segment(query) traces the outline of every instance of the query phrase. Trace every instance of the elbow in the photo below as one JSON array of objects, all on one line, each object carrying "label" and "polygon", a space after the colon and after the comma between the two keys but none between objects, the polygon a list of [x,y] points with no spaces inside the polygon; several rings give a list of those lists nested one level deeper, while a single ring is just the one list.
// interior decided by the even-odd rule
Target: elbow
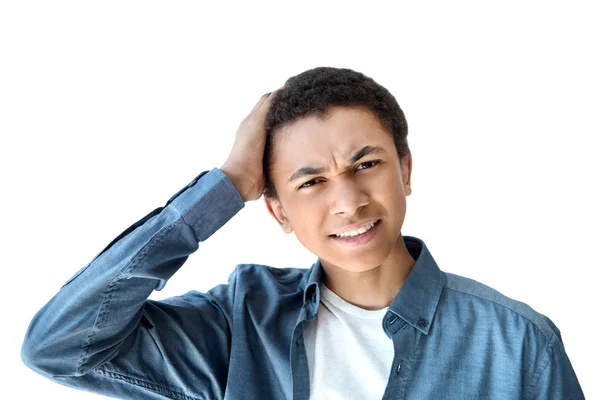
[{"label": "elbow", "polygon": [[42,352],[38,350],[33,342],[27,338],[26,338],[22,345],[21,350],[21,358],[24,364],[31,369],[36,372],[43,375],[49,375],[49,370],[44,370],[43,365],[46,364],[42,359]]},{"label": "elbow", "polygon": [[62,351],[60,346],[56,344],[44,343],[44,341],[28,333],[21,347],[21,359],[25,365],[37,373],[46,377],[63,376],[75,376],[77,368],[77,360],[68,355],[66,351]]},{"label": "elbow", "polygon": [[78,377],[86,374],[96,367],[103,364],[111,359],[118,353],[120,346],[113,346],[100,352],[89,354],[83,357],[83,346],[73,344],[78,342],[76,339],[67,335],[59,340],[51,340],[52,335],[48,334],[39,337],[28,333],[21,347],[21,358],[24,364],[37,373],[50,378],[55,377]]}]

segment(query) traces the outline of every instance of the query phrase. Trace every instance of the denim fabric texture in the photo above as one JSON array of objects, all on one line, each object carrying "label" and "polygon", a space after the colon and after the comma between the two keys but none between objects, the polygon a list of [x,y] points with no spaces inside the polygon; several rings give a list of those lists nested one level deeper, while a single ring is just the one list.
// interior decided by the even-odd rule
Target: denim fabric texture
[{"label": "denim fabric texture", "polygon": [[[244,202],[230,180],[217,168],[201,173],[167,202],[124,231],[63,285],[54,297],[36,313],[27,331],[22,350],[22,361],[36,372],[60,384],[116,398],[129,399],[308,399],[309,390],[308,366],[301,326],[312,323],[320,303],[319,283],[323,274],[319,258],[311,268],[280,268],[251,264],[236,265],[227,282],[204,293],[196,291],[159,301],[147,299],[153,290],[160,290],[202,243],[244,207]],[[558,328],[544,315],[474,280],[441,271],[423,241],[415,237],[402,236],[416,263],[382,321],[382,328],[394,345],[394,358],[383,399],[581,399],[585,398],[564,348]],[[219,264],[205,268],[224,268]]]}]

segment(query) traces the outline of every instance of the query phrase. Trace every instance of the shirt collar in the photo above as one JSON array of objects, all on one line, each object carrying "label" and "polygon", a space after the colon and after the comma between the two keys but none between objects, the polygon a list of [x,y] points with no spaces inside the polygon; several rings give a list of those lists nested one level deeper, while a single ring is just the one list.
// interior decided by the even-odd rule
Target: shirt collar
[{"label": "shirt collar", "polygon": [[[389,311],[393,312],[420,331],[428,334],[445,282],[444,274],[439,268],[423,241],[415,237],[409,236],[402,236],[408,251],[416,262],[403,285],[389,307]],[[304,292],[304,305],[309,307],[309,319],[315,318],[320,300],[319,285],[323,275],[323,271],[320,258],[308,271]]]},{"label": "shirt collar", "polygon": [[310,316],[309,314],[309,319],[313,319],[316,315],[317,310],[320,302],[320,290],[319,285],[321,281],[323,274],[323,269],[320,258],[319,258],[315,264],[311,268],[307,276],[305,285],[304,294],[304,307],[309,306]]}]

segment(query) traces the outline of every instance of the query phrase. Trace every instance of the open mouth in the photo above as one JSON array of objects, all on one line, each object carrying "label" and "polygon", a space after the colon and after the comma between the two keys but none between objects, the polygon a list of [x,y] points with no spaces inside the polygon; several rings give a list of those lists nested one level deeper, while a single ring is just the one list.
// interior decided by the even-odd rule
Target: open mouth
[{"label": "open mouth", "polygon": [[373,226],[366,231],[361,234],[354,236],[348,236],[340,237],[335,234],[328,235],[331,237],[340,238],[353,237],[357,237],[362,235],[368,232],[376,227],[378,227],[377,226],[381,220],[382,219],[378,219]]},{"label": "open mouth", "polygon": [[372,239],[378,231],[380,225],[381,219],[378,219],[372,227],[366,231],[362,233],[355,236],[345,236],[341,237],[334,234],[328,236],[333,239],[342,244],[353,246],[360,245],[366,243]]}]

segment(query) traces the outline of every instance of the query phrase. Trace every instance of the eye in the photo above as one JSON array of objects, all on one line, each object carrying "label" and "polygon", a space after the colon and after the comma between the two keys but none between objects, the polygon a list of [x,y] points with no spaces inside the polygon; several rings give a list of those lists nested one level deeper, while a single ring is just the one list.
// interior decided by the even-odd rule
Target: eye
[{"label": "eye", "polygon": [[[366,169],[371,168],[376,165],[379,164],[380,161],[378,160],[372,160],[374,161],[369,161],[361,163],[357,168],[357,170]],[[361,165],[368,165],[371,164],[373,165],[367,168],[360,168]]]},{"label": "eye", "polygon": [[[361,163],[360,163],[356,170],[369,169],[380,163],[380,160],[371,160],[373,161],[369,161]],[[299,191],[299,189],[311,187],[321,179],[317,178],[316,178],[306,182],[297,188]],[[365,165],[369,166],[365,168],[359,168],[364,165]]]},{"label": "eye", "polygon": [[314,185],[307,185],[310,184],[312,182],[314,182],[318,180],[318,178],[314,178],[316,179],[313,179],[309,181],[305,182],[305,183],[298,187],[298,189],[307,188],[312,186]]}]

